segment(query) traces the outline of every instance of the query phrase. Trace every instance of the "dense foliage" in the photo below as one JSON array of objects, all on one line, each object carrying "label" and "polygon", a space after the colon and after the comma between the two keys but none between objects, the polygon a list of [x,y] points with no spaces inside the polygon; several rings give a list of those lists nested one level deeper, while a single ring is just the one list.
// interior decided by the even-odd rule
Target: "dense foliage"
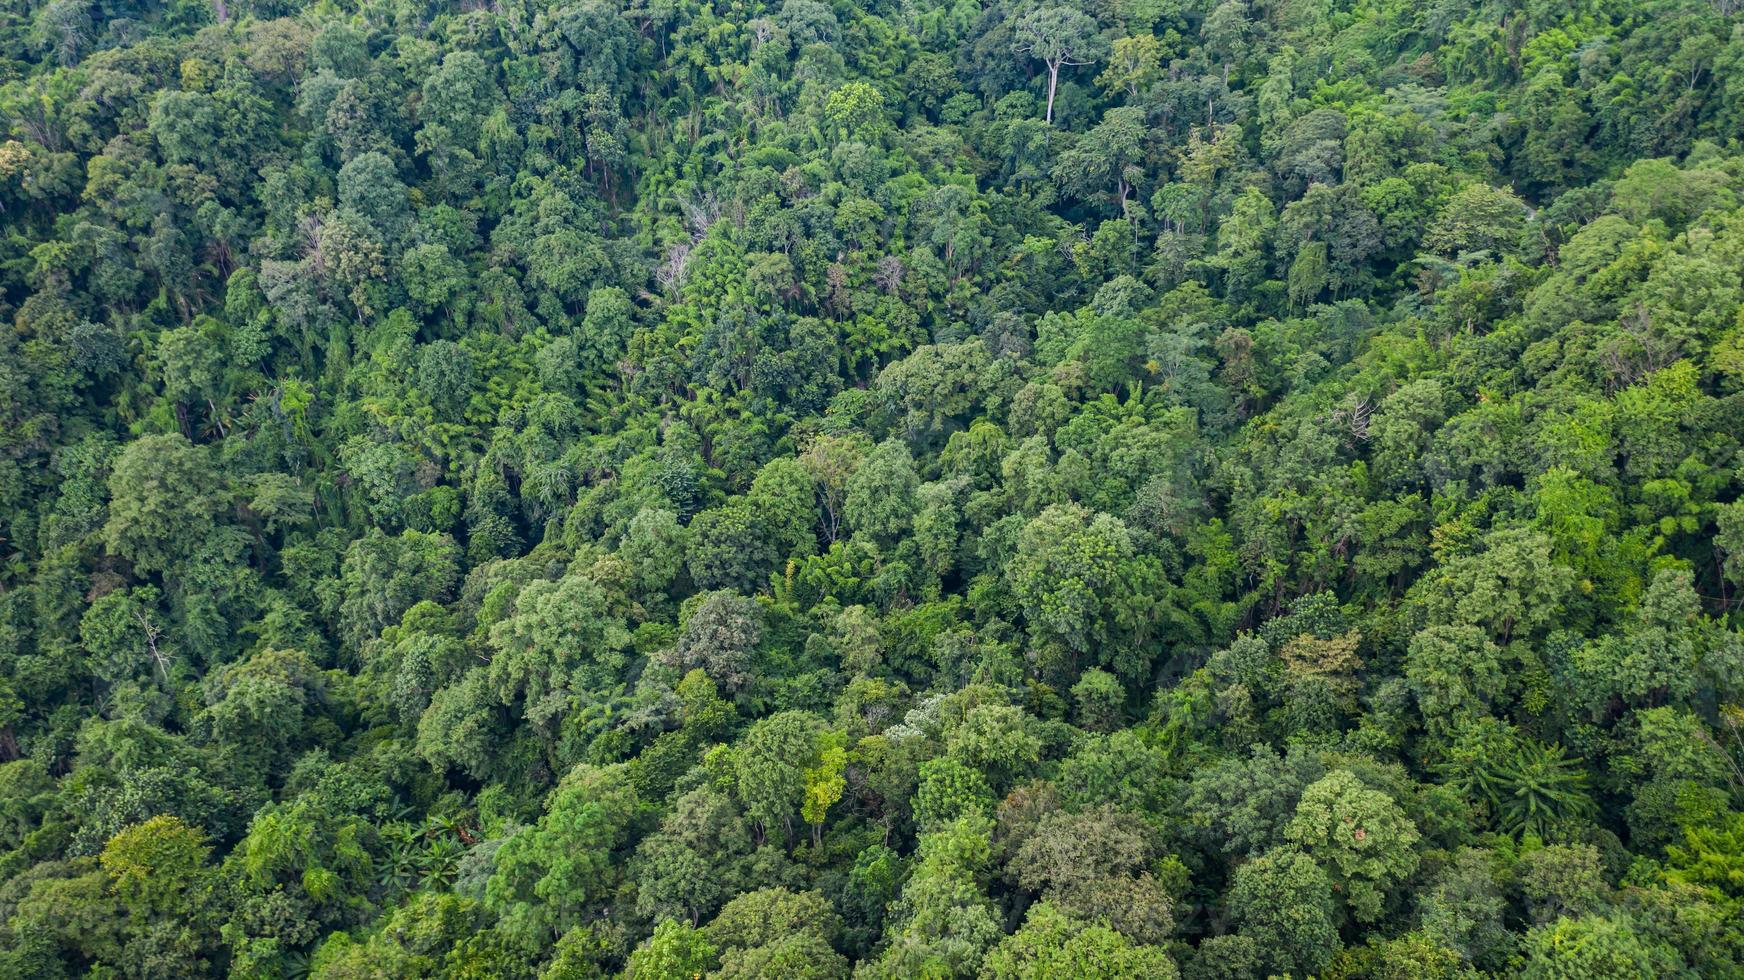
[{"label": "dense foliage", "polygon": [[1734,0],[1086,0],[624,0],[15,0],[0,20],[0,769],[0,977],[494,978],[1299,977],[1738,977],[1744,961],[1744,45]]}]

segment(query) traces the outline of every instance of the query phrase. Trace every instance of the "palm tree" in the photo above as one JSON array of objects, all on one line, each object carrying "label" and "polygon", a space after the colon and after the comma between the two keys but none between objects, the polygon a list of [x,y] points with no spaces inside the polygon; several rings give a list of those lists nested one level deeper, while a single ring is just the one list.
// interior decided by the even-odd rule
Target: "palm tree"
[{"label": "palm tree", "polygon": [[1458,772],[1455,781],[1463,790],[1488,802],[1496,827],[1517,836],[1529,833],[1540,837],[1568,821],[1591,819],[1597,808],[1587,789],[1588,775],[1581,760],[1566,757],[1561,747],[1517,736],[1511,729],[1499,737],[1482,739],[1477,751],[1461,752],[1458,760],[1450,767]]}]

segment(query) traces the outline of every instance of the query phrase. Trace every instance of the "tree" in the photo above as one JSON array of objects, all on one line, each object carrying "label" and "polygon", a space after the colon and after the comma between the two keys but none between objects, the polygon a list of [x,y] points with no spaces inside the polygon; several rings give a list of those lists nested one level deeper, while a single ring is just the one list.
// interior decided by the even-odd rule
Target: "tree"
[{"label": "tree", "polygon": [[1142,34],[1136,36],[1120,38],[1112,43],[1108,66],[1096,79],[1096,83],[1111,93],[1123,89],[1129,99],[1136,100],[1144,91],[1161,78],[1162,44],[1154,34]]},{"label": "tree", "polygon": [[729,589],[745,592],[756,592],[765,582],[779,556],[774,542],[765,534],[749,504],[740,498],[720,507],[712,508],[697,515],[688,527],[691,543],[687,564],[692,580],[703,589]]},{"label": "tree", "polygon": [[1143,175],[1144,142],[1147,134],[1143,109],[1136,106],[1122,106],[1108,109],[1102,120],[1079,141],[1059,156],[1053,168],[1053,178],[1068,195],[1083,198],[1096,190],[1113,186],[1117,213],[1123,215],[1137,179]]},{"label": "tree", "polygon": [[449,535],[407,530],[393,538],[375,529],[346,548],[341,574],[343,594],[339,609],[341,624],[348,640],[359,645],[379,634],[383,628],[398,621],[403,613],[421,601],[447,599],[459,575],[459,548]]},{"label": "tree", "polygon": [[106,844],[98,861],[111,878],[111,888],[136,921],[159,916],[182,916],[193,921],[211,897],[212,875],[207,863],[210,852],[204,833],[167,814],[122,830]]},{"label": "tree", "polygon": [[143,586],[137,589],[113,591],[94,600],[79,620],[79,634],[92,674],[106,682],[116,683],[137,679],[155,672],[160,681],[167,684],[174,659],[170,640],[164,635],[158,608],[158,591],[152,586]]},{"label": "tree", "polygon": [[851,529],[885,543],[893,542],[903,536],[911,526],[916,508],[914,499],[919,483],[910,450],[903,444],[892,439],[876,447],[847,479],[841,511],[843,519]]},{"label": "tree", "polygon": [[1688,571],[1665,568],[1655,574],[1632,617],[1620,632],[1600,637],[1576,652],[1574,667],[1590,706],[1600,711],[1616,697],[1638,705],[1670,697],[1681,701],[1693,694],[1697,683],[1693,667],[1698,662],[1700,605]]},{"label": "tree", "polygon": [[813,980],[846,979],[849,963],[829,946],[841,930],[841,919],[817,892],[793,893],[781,888],[768,888],[743,894],[729,903],[705,930],[708,939],[721,950],[721,969],[715,976],[739,978],[779,975]]},{"label": "tree", "polygon": [[705,593],[685,618],[679,641],[667,660],[677,670],[701,669],[720,689],[732,693],[751,682],[754,653],[762,638],[762,613],[754,601],[725,590]]},{"label": "tree", "polygon": [[801,807],[801,815],[812,828],[813,847],[822,847],[822,828],[829,808],[841,800],[846,787],[844,772],[847,761],[847,753],[844,745],[845,737],[842,733],[832,732],[822,738],[816,764],[805,771],[804,801]]},{"label": "tree", "polygon": [[640,844],[632,871],[637,887],[637,913],[655,919],[681,919],[693,926],[710,917],[747,881],[747,861],[753,849],[751,834],[737,808],[722,794],[701,786],[676,799],[658,831]]},{"label": "tree", "polygon": [[688,543],[688,533],[671,510],[645,507],[639,511],[626,528],[616,553],[629,566],[633,586],[639,595],[659,594],[671,588],[683,571],[685,553]]},{"label": "tree", "polygon": [[624,618],[625,609],[589,574],[572,572],[555,582],[541,581],[528,584],[515,600],[514,613],[490,628],[490,643],[493,653],[487,675],[497,698],[505,705],[519,706],[528,722],[548,728],[569,711],[571,699],[580,693],[604,688],[618,682],[632,638]]},{"label": "tree", "polygon": [[1542,924],[1567,916],[1575,916],[1604,909],[1609,897],[1610,887],[1606,881],[1598,850],[1590,845],[1568,845],[1554,844],[1523,854],[1519,871],[1520,887],[1535,922]]},{"label": "tree", "polygon": [[1059,72],[1062,67],[1087,65],[1094,61],[1094,46],[1098,29],[1096,23],[1086,14],[1076,8],[1049,6],[1029,12],[1015,24],[1012,33],[1013,52],[1042,61],[1048,73],[1045,122],[1051,126]]},{"label": "tree", "polygon": [[1503,921],[1508,905],[1497,879],[1497,863],[1494,854],[1474,848],[1462,848],[1419,898],[1417,904],[1423,932],[1434,941],[1457,952],[1465,962],[1482,966],[1494,963],[1512,946],[1513,938]]},{"label": "tree", "polygon": [[1241,934],[1253,940],[1269,973],[1317,974],[1339,949],[1332,881],[1321,867],[1300,850],[1285,848],[1272,850],[1238,867],[1227,895],[1228,909]]},{"label": "tree", "polygon": [[1030,730],[1029,719],[1020,707],[996,704],[981,704],[974,707],[948,735],[946,749],[947,755],[984,774],[993,786],[1003,789],[1024,776],[1041,760],[1041,743]]},{"label": "tree", "polygon": [[1045,902],[1030,907],[1022,927],[989,953],[982,967],[982,975],[1000,980],[1039,980],[1050,977],[1099,978],[1152,977],[1166,979],[1179,975],[1174,963],[1162,947],[1137,945],[1109,929],[1076,920]]},{"label": "tree", "polygon": [[1152,861],[1155,848],[1148,828],[1138,819],[1107,806],[1077,814],[1058,811],[1044,815],[1024,838],[1010,865],[1019,883],[1027,889],[1042,892],[1045,900],[1076,917],[1110,928],[1140,944],[1164,943],[1174,928],[1172,901],[1155,877],[1144,870]]},{"label": "tree", "polygon": [[1455,729],[1461,719],[1499,705],[1507,688],[1501,651],[1475,626],[1434,626],[1413,637],[1409,645],[1405,668],[1405,677],[1420,705],[1426,724],[1433,733],[1446,734]]},{"label": "tree", "polygon": [[1349,770],[1334,770],[1304,790],[1293,818],[1285,829],[1285,837],[1322,864],[1359,923],[1380,920],[1387,891],[1414,872],[1419,860],[1414,849],[1421,835],[1389,795],[1365,787],[1359,778]]},{"label": "tree", "polygon": [[539,822],[506,839],[496,853],[495,869],[484,889],[484,906],[502,918],[502,929],[539,947],[554,940],[607,901],[622,873],[621,849],[628,840],[638,801],[622,767],[582,767],[568,775],[551,795]]},{"label": "tree", "polygon": [[485,666],[469,669],[459,681],[435,691],[418,720],[415,746],[419,755],[437,770],[460,769],[480,780],[491,774],[491,764],[504,731],[499,719],[500,703],[493,690]]},{"label": "tree", "polygon": [[867,141],[876,140],[885,126],[883,96],[878,89],[866,83],[855,81],[830,93],[825,102],[824,113],[834,131],[843,138]]},{"label": "tree", "polygon": [[737,791],[748,815],[757,827],[759,841],[778,826],[789,840],[792,835],[792,819],[805,803],[807,796],[807,771],[818,768],[824,748],[826,729],[820,718],[801,711],[785,711],[761,720],[750,727],[736,744],[734,756],[737,766]]},{"label": "tree", "polygon": [[142,573],[166,572],[188,556],[210,531],[212,522],[225,505],[221,480],[206,450],[177,435],[145,436],[128,444],[116,459],[109,475],[110,506],[103,536],[107,549],[130,562]]},{"label": "tree", "polygon": [[1662,975],[1682,969],[1682,958],[1673,950],[1646,936],[1625,917],[1587,916],[1579,918],[1564,918],[1529,931],[1525,938],[1526,962],[1519,976],[1533,980],[1558,980],[1577,977],[1615,978]]},{"label": "tree", "polygon": [[1667,845],[1668,865],[1667,877],[1673,880],[1717,890],[1735,899],[1744,896],[1744,850],[1738,846],[1744,840],[1744,813],[1732,812],[1714,826],[1684,826],[1684,842]]},{"label": "tree", "polygon": [[1120,728],[1125,716],[1126,692],[1112,674],[1098,669],[1092,669],[1084,672],[1071,690],[1079,726],[1091,731],[1110,732]]},{"label": "tree", "polygon": [[976,815],[984,816],[992,810],[993,794],[982,774],[955,759],[949,757],[927,761],[921,765],[913,803],[915,818],[923,832],[941,828],[965,816]]},{"label": "tree", "polygon": [[1452,197],[1429,227],[1423,243],[1426,248],[1449,257],[1471,252],[1488,252],[1498,257],[1511,254],[1516,248],[1528,214],[1527,205],[1509,192],[1475,182],[1464,187]]},{"label": "tree", "polygon": [[453,256],[445,244],[439,242],[416,245],[406,250],[400,258],[401,281],[408,295],[419,310],[426,313],[449,307],[452,301],[464,294],[468,281],[464,265]]},{"label": "tree", "polygon": [[1497,530],[1485,537],[1483,553],[1458,557],[1426,575],[1414,590],[1430,623],[1482,626],[1490,636],[1504,643],[1517,636],[1527,636],[1551,624],[1575,585],[1572,571],[1554,559],[1549,537],[1524,529]]},{"label": "tree", "polygon": [[1545,837],[1561,826],[1590,817],[1596,808],[1587,788],[1588,775],[1579,760],[1566,757],[1562,748],[1519,736],[1513,729],[1491,719],[1474,723],[1457,735],[1445,768],[1463,790],[1487,804],[1497,825],[1507,832]]},{"label": "tree", "polygon": [[632,980],[685,980],[710,973],[719,963],[719,952],[702,930],[667,919],[656,926],[652,935],[630,955],[625,975]]},{"label": "tree", "polygon": [[1069,889],[1095,879],[1136,872],[1148,863],[1154,851],[1150,833],[1143,823],[1132,816],[1107,807],[1080,814],[1057,812],[1046,814],[1024,841],[1012,863],[1020,884],[1034,892],[1052,888]]},{"label": "tree", "polygon": [[1283,844],[1285,827],[1293,818],[1303,791],[1325,775],[1325,767],[1312,753],[1294,747],[1283,757],[1264,744],[1253,747],[1251,759],[1227,758],[1214,765],[1200,767],[1190,779],[1182,806],[1190,828],[1205,846],[1229,855],[1256,855]]},{"label": "tree", "polygon": [[818,518],[815,497],[815,484],[812,475],[802,464],[790,457],[770,461],[760,469],[747,496],[747,502],[770,539],[777,554],[783,558],[810,554],[815,550]]},{"label": "tree", "polygon": [[363,218],[389,242],[396,241],[405,234],[410,225],[412,215],[406,186],[399,180],[392,161],[382,152],[367,152],[349,159],[338,173],[339,205]]},{"label": "tree", "polygon": [[353,941],[347,933],[336,933],[320,946],[309,963],[311,975],[322,980],[346,980],[383,975],[419,975],[437,971],[456,958],[452,954],[477,927],[477,903],[451,894],[420,892],[384,916],[380,928],[361,941]]},{"label": "tree", "polygon": [[878,958],[861,967],[869,977],[880,980],[921,975],[974,976],[987,952],[999,941],[1002,933],[995,908],[977,881],[991,853],[990,823],[985,816],[965,816],[921,836],[918,864],[904,885],[900,898],[890,907],[890,942]]},{"label": "tree", "polygon": [[281,772],[293,750],[308,745],[313,733],[308,725],[326,705],[328,694],[322,673],[303,651],[267,649],[213,673],[205,686],[207,705],[199,718],[205,731],[242,771]]},{"label": "tree", "polygon": [[800,462],[812,476],[815,482],[824,520],[823,525],[826,540],[833,543],[839,535],[845,514],[846,498],[851,478],[864,461],[864,453],[861,446],[849,439],[839,436],[826,434],[816,438],[799,457]]}]

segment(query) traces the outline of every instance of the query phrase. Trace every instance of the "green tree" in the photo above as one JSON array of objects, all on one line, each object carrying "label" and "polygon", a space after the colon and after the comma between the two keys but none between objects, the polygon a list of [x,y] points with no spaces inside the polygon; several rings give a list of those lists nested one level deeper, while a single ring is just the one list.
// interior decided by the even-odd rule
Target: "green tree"
[{"label": "green tree", "polygon": [[108,519],[103,531],[104,545],[114,554],[129,561],[142,573],[166,572],[184,560],[204,538],[225,506],[223,483],[206,450],[177,435],[145,436],[128,444],[117,457],[110,472]]},{"label": "green tree", "polygon": [[1680,970],[1683,962],[1675,951],[1646,936],[1625,917],[1588,916],[1560,919],[1551,924],[1533,929],[1525,937],[1525,963],[1520,975],[1531,980],[1546,980],[1566,978],[1615,978],[1659,975]]},{"label": "green tree", "polygon": [[1048,76],[1045,122],[1051,126],[1059,73],[1062,67],[1087,65],[1094,62],[1097,25],[1089,16],[1076,8],[1055,6],[1039,8],[1026,14],[1013,27],[1012,48],[1015,53],[1042,61]]},{"label": "green tree", "polygon": [[638,801],[622,767],[582,767],[569,774],[550,796],[539,822],[506,839],[496,852],[493,872],[484,890],[484,906],[500,917],[505,931],[539,947],[549,944],[609,900],[623,871],[622,849],[627,844]]},{"label": "green tree", "polygon": [[1243,864],[1235,872],[1227,896],[1228,909],[1241,934],[1254,941],[1268,972],[1318,973],[1340,948],[1332,880],[1312,858],[1294,849],[1274,849]]},{"label": "green tree", "polygon": [[650,937],[631,954],[626,969],[626,976],[635,980],[686,980],[709,973],[718,965],[719,953],[703,931],[668,919],[661,922]]},{"label": "green tree", "polygon": [[590,575],[573,572],[556,581],[539,581],[528,584],[515,600],[514,613],[490,628],[492,654],[487,677],[498,699],[505,705],[519,706],[524,717],[535,726],[551,727],[569,711],[572,699],[579,693],[605,688],[617,682],[627,661],[631,635],[624,617],[626,610]]},{"label": "green tree", "polygon": [[1136,99],[1155,82],[1161,79],[1162,43],[1154,34],[1141,34],[1117,39],[1112,43],[1108,66],[1096,79],[1096,83],[1109,92],[1122,91],[1131,99]]},{"label": "green tree", "polygon": [[826,743],[826,729],[822,720],[806,712],[785,711],[761,720],[750,727],[735,745],[734,757],[737,770],[737,791],[749,817],[757,827],[759,840],[778,826],[791,841],[793,816],[806,804],[808,783],[807,772],[820,766]]},{"label": "green tree", "polygon": [[989,953],[981,969],[984,976],[1009,980],[1066,976],[1087,978],[1178,977],[1176,966],[1162,947],[1137,945],[1111,930],[1076,920],[1044,902],[1031,907],[1021,928]]},{"label": "green tree", "polygon": [[1129,529],[1118,519],[1105,514],[1094,514],[1075,504],[1050,507],[1021,528],[1015,556],[1007,568],[1013,591],[1036,638],[1059,643],[1078,655],[1095,653],[1099,662],[1112,665],[1117,675],[1132,681],[1142,676],[1150,661],[1146,646],[1150,609],[1156,598],[1149,590],[1158,586],[1152,566],[1135,551]]},{"label": "green tree", "polygon": [[1285,829],[1285,837],[1323,865],[1358,922],[1375,922],[1382,916],[1388,891],[1415,871],[1419,860],[1415,848],[1421,836],[1414,825],[1387,794],[1366,787],[1353,772],[1335,769],[1304,790],[1293,818]]}]

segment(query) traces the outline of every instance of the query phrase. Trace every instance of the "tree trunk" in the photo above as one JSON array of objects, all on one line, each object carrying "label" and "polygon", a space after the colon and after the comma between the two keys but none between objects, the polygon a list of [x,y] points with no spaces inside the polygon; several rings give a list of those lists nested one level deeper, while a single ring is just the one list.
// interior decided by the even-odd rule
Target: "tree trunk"
[{"label": "tree trunk", "polygon": [[1049,79],[1046,112],[1046,124],[1051,127],[1052,113],[1055,98],[1059,65],[1049,64]]}]

